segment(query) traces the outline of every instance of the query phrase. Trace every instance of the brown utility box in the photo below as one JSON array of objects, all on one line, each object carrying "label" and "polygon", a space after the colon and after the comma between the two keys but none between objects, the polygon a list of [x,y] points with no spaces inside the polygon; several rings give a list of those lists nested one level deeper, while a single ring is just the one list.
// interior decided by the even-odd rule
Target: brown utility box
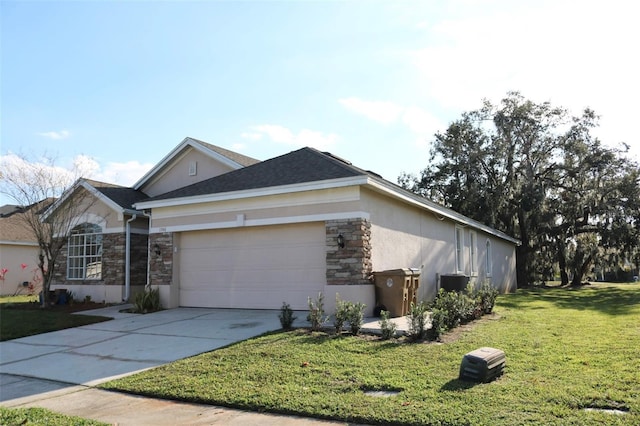
[{"label": "brown utility box", "polygon": [[468,353],[464,356],[460,366],[459,379],[464,380],[482,382],[488,382],[501,375],[506,364],[506,357],[504,352],[498,349],[487,347],[483,347]]},{"label": "brown utility box", "polygon": [[408,314],[411,303],[417,303],[417,290],[419,286],[419,276],[420,274],[418,269],[403,268],[401,269],[388,270],[374,273],[374,277],[376,294],[376,300],[378,307],[383,306],[389,313],[391,317],[397,317],[404,316]]}]

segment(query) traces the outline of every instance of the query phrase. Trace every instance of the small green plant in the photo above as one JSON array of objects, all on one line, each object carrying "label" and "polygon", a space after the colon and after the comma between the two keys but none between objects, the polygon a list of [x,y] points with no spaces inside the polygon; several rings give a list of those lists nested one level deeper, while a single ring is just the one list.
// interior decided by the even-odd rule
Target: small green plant
[{"label": "small green plant", "polygon": [[397,324],[391,321],[389,311],[382,310],[380,316],[379,324],[381,331],[381,338],[384,340],[388,340],[395,337],[397,329]]},{"label": "small green plant", "polygon": [[409,320],[409,324],[408,337],[412,340],[416,341],[420,340],[424,338],[426,333],[426,322],[427,306],[423,301],[417,304],[411,303],[408,316]]},{"label": "small green plant", "polygon": [[307,321],[311,322],[311,327],[312,331],[319,331],[323,325],[329,318],[325,316],[324,305],[324,297],[322,293],[323,292],[319,292],[318,297],[314,302],[309,296],[308,300],[309,312],[307,316]]},{"label": "small green plant", "polygon": [[282,306],[280,311],[279,318],[281,325],[284,330],[291,330],[293,322],[298,318],[294,316],[293,311],[288,303],[283,302]]},{"label": "small green plant", "polygon": [[334,324],[336,334],[341,334],[344,328],[344,324],[348,321],[351,304],[350,302],[341,300],[338,294],[336,294],[336,311],[333,324]]},{"label": "small green plant", "polygon": [[93,298],[89,295],[85,295],[84,302],[86,304],[87,304],[91,303],[92,299]]},{"label": "small green plant", "polygon": [[495,304],[499,291],[491,285],[489,281],[484,281],[477,293],[477,297],[479,300],[479,306],[483,313],[487,314],[491,313]]},{"label": "small green plant", "polygon": [[354,335],[358,335],[362,327],[364,320],[364,309],[366,305],[360,301],[356,303],[350,303],[348,309],[348,318],[350,326],[350,332]]},{"label": "small green plant", "polygon": [[442,334],[447,331],[448,316],[448,312],[444,310],[436,308],[433,308],[431,312],[431,327],[427,331],[426,335],[429,340],[438,340]]},{"label": "small green plant", "polygon": [[158,311],[161,309],[159,289],[145,289],[145,291],[137,294],[135,298],[134,305],[134,311],[138,313],[144,313],[142,314]]}]

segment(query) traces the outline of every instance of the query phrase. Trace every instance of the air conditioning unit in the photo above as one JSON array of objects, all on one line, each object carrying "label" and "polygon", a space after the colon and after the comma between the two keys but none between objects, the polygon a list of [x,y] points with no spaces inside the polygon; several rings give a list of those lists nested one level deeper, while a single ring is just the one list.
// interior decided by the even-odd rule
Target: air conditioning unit
[{"label": "air conditioning unit", "polygon": [[465,275],[459,274],[453,274],[449,275],[440,275],[440,288],[441,288],[447,291],[456,291],[460,292],[465,290],[468,283],[469,283],[470,277]]}]

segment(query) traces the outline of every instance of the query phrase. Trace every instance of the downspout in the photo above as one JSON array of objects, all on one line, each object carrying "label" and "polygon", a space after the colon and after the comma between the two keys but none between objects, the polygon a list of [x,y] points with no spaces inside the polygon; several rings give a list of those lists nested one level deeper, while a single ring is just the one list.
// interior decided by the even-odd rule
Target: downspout
[{"label": "downspout", "polygon": [[137,219],[137,214],[134,213],[130,219],[126,221],[126,233],[125,264],[125,295],[123,301],[128,302],[130,295],[130,261],[131,229],[130,223]]}]

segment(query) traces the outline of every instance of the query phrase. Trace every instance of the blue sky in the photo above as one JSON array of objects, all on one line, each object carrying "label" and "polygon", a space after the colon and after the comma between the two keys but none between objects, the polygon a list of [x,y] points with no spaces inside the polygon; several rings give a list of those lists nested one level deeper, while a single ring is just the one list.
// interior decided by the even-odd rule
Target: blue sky
[{"label": "blue sky", "polygon": [[92,178],[130,186],[188,135],[263,160],[307,145],[330,151],[395,182],[401,172],[417,173],[426,166],[431,137],[467,110],[479,108],[484,97],[498,102],[510,89],[538,102],[549,100],[576,113],[589,106],[602,116],[597,135],[607,144],[629,143],[636,160],[640,155],[636,118],[640,94],[638,50],[640,27],[636,22],[640,6],[628,1],[412,1],[225,1],[171,2],[20,1],[1,1],[1,155],[24,154],[35,160],[44,153],[55,156],[59,165],[68,165],[80,156]]}]

